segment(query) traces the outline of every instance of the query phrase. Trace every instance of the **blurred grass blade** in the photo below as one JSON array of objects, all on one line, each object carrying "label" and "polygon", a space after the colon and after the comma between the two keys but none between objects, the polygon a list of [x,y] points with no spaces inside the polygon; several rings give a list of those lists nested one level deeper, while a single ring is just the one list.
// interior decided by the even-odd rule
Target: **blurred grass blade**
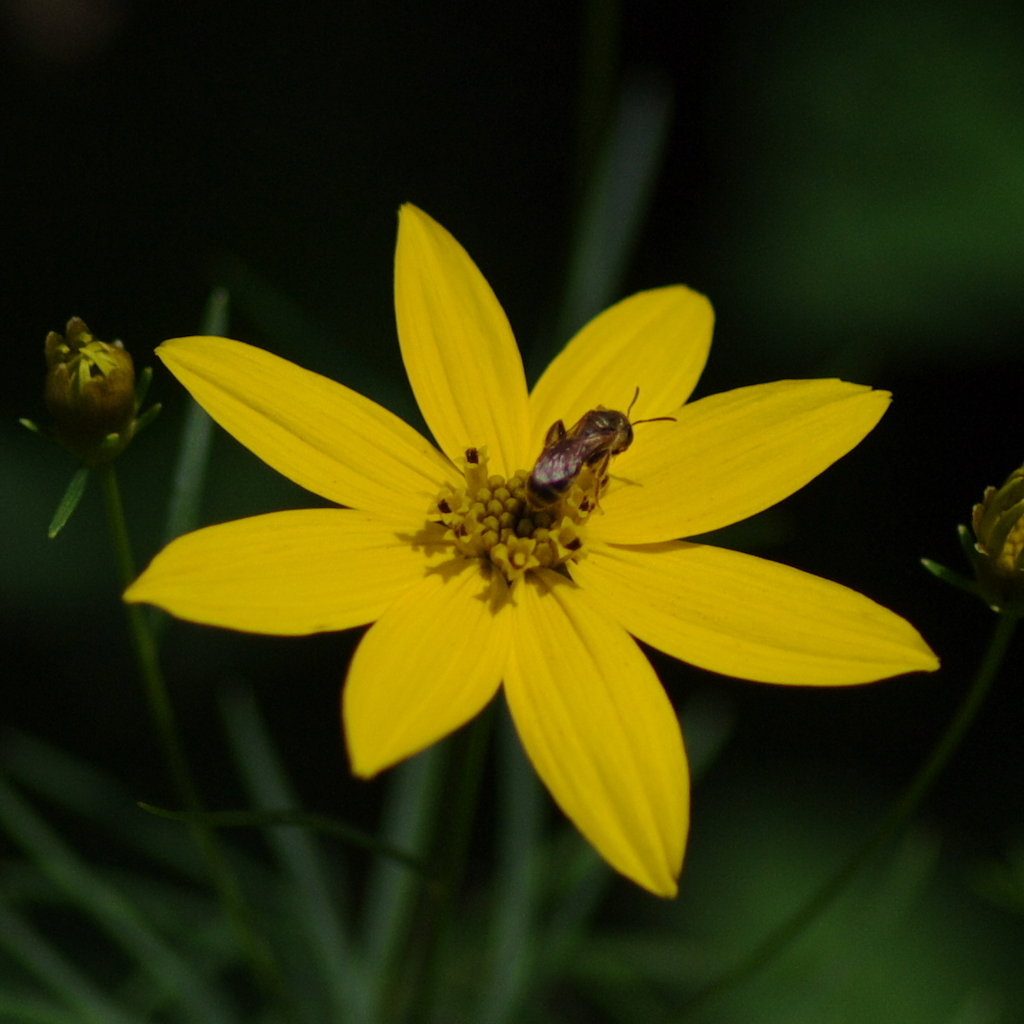
[{"label": "blurred grass blade", "polygon": [[[267,831],[266,839],[290,881],[291,897],[285,905],[306,936],[311,957],[326,988],[331,1008],[331,1019],[356,1024],[367,1021],[366,978],[337,911],[337,902],[323,866],[321,851],[310,833],[302,830],[273,828]],[[247,790],[257,808],[267,809],[296,806],[298,801],[285,775],[264,723],[250,691],[237,688],[222,696],[221,704],[230,741]]]},{"label": "blurred grass blade", "polygon": [[[647,76],[634,78],[623,85],[612,121],[586,194],[572,247],[565,291],[563,295],[555,343],[559,348],[586,322],[617,299],[647,211],[660,168],[671,115],[671,94],[669,82],[659,77]],[[544,352],[541,364],[545,366],[555,352]]]},{"label": "blurred grass blade", "polygon": [[155,864],[180,876],[205,882],[205,868],[196,848],[185,830],[154,821],[152,817],[139,813],[136,801],[127,790],[110,777],[64,751],[27,734],[13,731],[6,735],[3,746],[3,765],[10,775],[56,805],[99,824],[128,848],[133,849]]},{"label": "blurred grass blade", "polygon": [[[393,860],[377,857],[372,867],[366,887],[364,938],[368,975],[374,987],[371,996],[371,1006],[379,1018],[391,971],[406,940],[418,896],[422,893],[423,879]],[[429,847],[436,818],[445,749],[442,744],[436,744],[420,754],[403,762],[392,770],[382,819],[381,840],[389,846],[409,851],[413,856],[424,857]]]},{"label": "blurred grass blade", "polygon": [[55,538],[65,525],[77,507],[84,493],[90,470],[86,467],[81,467],[73,476],[61,500],[48,528],[48,534],[49,540]]},{"label": "blurred grass blade", "polygon": [[[378,331],[378,326],[359,305],[344,308],[328,326],[310,314],[284,292],[239,258],[229,256],[218,261],[215,268],[219,278],[228,285],[234,306],[243,312],[247,320],[257,325],[269,348],[280,355],[298,360],[304,365],[328,365],[338,358],[340,324],[352,338]],[[420,429],[426,429],[401,365],[398,348],[373,344],[346,344],[344,350],[344,384],[389,408]]]},{"label": "blurred grass blade", "polygon": [[201,334],[220,337],[226,337],[229,324],[230,308],[229,295],[226,289],[218,286],[213,288],[207,302],[201,324]]},{"label": "blurred grass blade", "polygon": [[690,768],[691,785],[698,781],[718,758],[735,729],[736,710],[727,697],[722,695],[720,688],[695,691],[686,702],[681,712],[681,718]]},{"label": "blurred grass blade", "polygon": [[542,965],[544,978],[551,979],[561,975],[567,957],[580,945],[613,881],[611,872],[594,849],[573,830],[566,829],[565,838],[572,843],[573,852],[568,873],[569,883],[560,894],[556,908],[545,923],[538,944],[537,963]]},{"label": "blurred grass blade", "polygon": [[489,947],[490,971],[478,1018],[484,1024],[507,1024],[521,1019],[521,1003],[530,986],[536,952],[534,932],[538,907],[539,851],[542,818],[543,796],[537,776],[524,754],[510,717],[505,708],[498,731],[500,818],[496,900]]},{"label": "blurred grass blade", "polygon": [[[73,964],[51,945],[17,913],[0,901],[0,943],[33,974],[74,1011],[75,1017],[64,1018],[85,1024],[143,1024],[142,1018],[124,1012],[108,1000],[98,988]],[[4,1016],[5,1020],[26,1020],[30,1018]]]},{"label": "blurred grass blade", "polygon": [[[212,421],[207,413],[190,397],[175,470],[164,538],[166,543],[195,528],[198,523],[203,489],[210,452]],[[229,310],[229,296],[224,288],[215,288],[211,294],[204,312],[201,329],[202,335],[225,336],[228,330]]]},{"label": "blurred grass blade", "polygon": [[273,809],[199,812],[175,811],[139,801],[137,806],[148,813],[164,819],[185,823],[199,821],[214,828],[275,827],[280,826],[300,828],[309,832],[320,832],[384,857],[392,859],[421,874],[425,872],[425,865],[418,859],[360,829],[322,814],[297,810],[277,810]]},{"label": "blurred grass blade", "polygon": [[228,1024],[235,1019],[220,994],[209,987],[196,966],[181,957],[161,939],[122,894],[88,867],[10,786],[0,775],[0,820],[13,840],[21,846],[44,874],[62,890],[69,902],[81,909],[134,959],[156,988],[175,1001],[192,1024]]},{"label": "blurred grass blade", "polygon": [[199,519],[201,500],[209,457],[213,426],[211,418],[194,399],[190,397],[182,433],[178,457],[173,478],[172,489],[164,535],[164,542],[168,543],[177,537],[194,529]]},{"label": "blurred grass blade", "polygon": [[65,1010],[60,1007],[32,997],[9,994],[0,989],[0,1021],[21,1024],[83,1024],[83,1018],[77,1014]]}]

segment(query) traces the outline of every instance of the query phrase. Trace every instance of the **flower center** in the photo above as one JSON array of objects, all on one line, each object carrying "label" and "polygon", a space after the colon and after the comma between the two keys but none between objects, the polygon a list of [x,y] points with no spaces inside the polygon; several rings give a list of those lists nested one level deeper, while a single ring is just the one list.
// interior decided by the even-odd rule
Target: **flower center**
[{"label": "flower center", "polygon": [[429,509],[428,518],[446,526],[445,539],[453,544],[464,557],[486,559],[500,571],[510,583],[532,569],[543,567],[555,569],[586,556],[584,523],[596,506],[599,481],[587,466],[556,504],[543,510],[533,509],[527,502],[526,485],[529,473],[521,470],[508,478],[488,474],[486,448],[470,448],[459,462],[465,480],[457,486],[445,485]]}]

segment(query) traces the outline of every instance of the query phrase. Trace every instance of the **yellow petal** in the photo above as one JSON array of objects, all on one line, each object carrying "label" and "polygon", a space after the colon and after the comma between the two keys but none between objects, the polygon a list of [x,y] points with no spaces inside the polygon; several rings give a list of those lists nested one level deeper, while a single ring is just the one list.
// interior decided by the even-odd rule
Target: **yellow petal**
[{"label": "yellow petal", "polygon": [[904,619],[854,590],[784,565],[726,549],[680,542],[632,547],[594,544],[587,559],[572,566],[573,578],[630,632],[650,645],[684,661],[722,674],[764,682],[804,685],[837,685],[869,682],[912,671],[933,671],[939,662],[917,631]]},{"label": "yellow petal", "polygon": [[679,422],[653,424],[637,435],[632,447],[612,463],[610,488],[600,501],[606,515],[593,518],[593,530],[604,539],[618,543],[647,543],[698,535],[737,522],[767,508],[799,489],[854,447],[876,425],[888,406],[890,394],[837,380],[795,380],[747,387],[707,397],[673,412]]},{"label": "yellow petal", "polygon": [[451,466],[425,438],[391,412],[347,387],[258,348],[220,337],[189,337],[164,342],[155,352],[209,414],[228,432],[276,470],[316,494],[350,507],[399,515],[423,515],[442,481],[451,477]]},{"label": "yellow petal", "polygon": [[625,631],[590,603],[580,589],[560,575],[544,570],[529,577],[515,592],[516,625],[505,683],[508,702],[526,752],[557,803],[602,856],[617,870],[657,895],[675,896],[684,851],[689,813],[689,780],[682,738],[676,716],[652,667]]},{"label": "yellow petal", "polygon": [[545,370],[530,396],[531,438],[531,463],[535,460],[549,426],[560,418],[568,428],[596,405],[625,412],[639,387],[639,395],[630,416],[639,419],[673,413],[690,395],[704,367],[710,346],[715,315],[706,297],[681,285],[640,292],[615,304],[584,326]]},{"label": "yellow petal", "polygon": [[507,476],[518,468],[524,468],[527,455],[526,383],[521,359],[509,322],[491,288],[462,246],[441,226],[415,206],[402,206],[395,262],[395,300],[398,331],[405,367],[422,413],[440,447],[452,460],[463,456],[467,447],[487,446],[494,471]]},{"label": "yellow petal", "polygon": [[497,572],[488,581],[476,561],[458,558],[440,567],[401,597],[368,631],[356,650],[343,691],[343,722],[352,769],[359,776],[368,777],[421,750],[455,730],[479,712],[494,696],[506,665],[509,636],[509,611],[505,581]]},{"label": "yellow petal", "polygon": [[263,515],[208,527],[178,538],[165,547],[125,593],[126,602],[155,604],[177,617],[205,624],[272,635],[298,635],[345,629],[372,621],[424,576],[431,563],[450,556],[448,547],[414,548],[408,523],[358,511],[337,509],[308,509]]}]

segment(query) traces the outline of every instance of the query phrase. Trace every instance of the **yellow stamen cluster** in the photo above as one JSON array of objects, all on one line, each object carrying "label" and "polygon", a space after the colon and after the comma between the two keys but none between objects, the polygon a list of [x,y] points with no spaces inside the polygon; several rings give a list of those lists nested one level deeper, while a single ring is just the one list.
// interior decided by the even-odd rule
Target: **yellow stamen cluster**
[{"label": "yellow stamen cluster", "polygon": [[430,508],[428,518],[447,527],[445,537],[465,557],[486,559],[500,571],[510,583],[539,567],[556,568],[586,555],[583,534],[579,528],[593,509],[596,480],[581,473],[581,479],[558,504],[548,509],[536,510],[528,504],[525,486],[529,473],[520,470],[507,479],[488,473],[486,449],[468,449],[460,462],[465,481],[458,486],[445,485]]}]

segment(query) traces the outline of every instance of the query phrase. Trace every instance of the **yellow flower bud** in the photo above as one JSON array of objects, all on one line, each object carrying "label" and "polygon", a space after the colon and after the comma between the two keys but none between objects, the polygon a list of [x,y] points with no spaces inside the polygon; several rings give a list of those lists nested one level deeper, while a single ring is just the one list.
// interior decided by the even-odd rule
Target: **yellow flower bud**
[{"label": "yellow flower bud", "polygon": [[973,560],[978,584],[989,603],[997,610],[1024,613],[1024,466],[1014,471],[1000,488],[988,487],[980,504],[973,506],[972,525],[976,540]]},{"label": "yellow flower bud", "polygon": [[52,417],[57,438],[88,465],[94,466],[113,459],[129,442],[134,432],[136,408],[134,367],[131,358],[119,341],[108,343],[97,340],[80,318],[75,317],[68,322],[64,336],[51,331],[46,338],[45,351],[48,367],[44,396],[46,405]]}]

